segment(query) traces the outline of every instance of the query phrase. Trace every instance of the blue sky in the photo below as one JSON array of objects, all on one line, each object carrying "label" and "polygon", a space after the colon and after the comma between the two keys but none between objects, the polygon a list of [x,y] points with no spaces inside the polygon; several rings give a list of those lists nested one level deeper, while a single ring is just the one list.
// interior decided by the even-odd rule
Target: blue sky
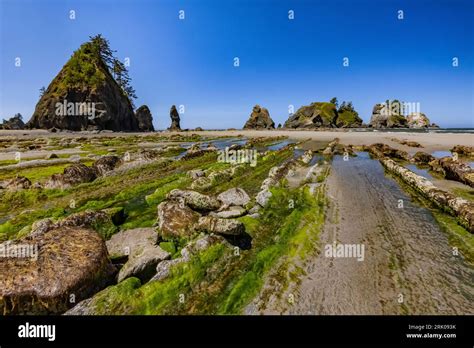
[{"label": "blue sky", "polygon": [[[169,108],[173,104],[186,106],[181,122],[184,128],[242,128],[255,103],[267,107],[276,124],[283,123],[288,118],[288,106],[293,104],[295,109],[314,101],[327,101],[335,95],[340,100],[351,100],[365,122],[369,121],[372,108],[375,103],[395,98],[408,102],[417,102],[432,121],[444,127],[474,127],[474,1],[470,0],[327,0],[323,1],[313,0],[162,0],[84,0],[80,1],[50,0],[0,0],[0,94],[0,120],[20,112],[26,120],[30,118],[39,97],[39,88],[48,85],[75,50],[92,35],[100,33],[108,39],[120,58],[130,57],[130,76],[138,96],[135,105],[147,104],[152,111],[155,127],[162,129],[169,126]],[[69,10],[76,10],[76,20],[69,20]],[[452,57],[459,57],[459,67],[452,67]],[[404,10],[404,20],[397,19],[397,10]],[[288,20],[288,10],[294,10],[295,20]],[[21,57],[21,68],[15,67],[15,57]],[[185,10],[185,20],[178,19],[179,10]],[[240,57],[240,67],[234,67],[234,57]],[[343,67],[343,57],[349,57],[349,67]]]}]

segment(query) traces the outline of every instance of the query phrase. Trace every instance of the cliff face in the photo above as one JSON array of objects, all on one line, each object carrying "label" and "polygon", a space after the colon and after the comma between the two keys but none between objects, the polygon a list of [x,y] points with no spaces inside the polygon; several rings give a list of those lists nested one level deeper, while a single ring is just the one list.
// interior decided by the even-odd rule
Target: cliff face
[{"label": "cliff face", "polygon": [[125,93],[111,75],[108,68],[91,43],[87,42],[77,50],[50,84],[36,106],[33,116],[27,124],[27,128],[41,128],[46,129],[53,128],[77,131],[84,130],[105,129],[115,131],[138,131],[139,127],[130,101]]},{"label": "cliff face", "polygon": [[271,118],[267,109],[258,105],[255,105],[250,116],[248,120],[244,125],[244,129],[274,129],[275,127],[274,121]]}]

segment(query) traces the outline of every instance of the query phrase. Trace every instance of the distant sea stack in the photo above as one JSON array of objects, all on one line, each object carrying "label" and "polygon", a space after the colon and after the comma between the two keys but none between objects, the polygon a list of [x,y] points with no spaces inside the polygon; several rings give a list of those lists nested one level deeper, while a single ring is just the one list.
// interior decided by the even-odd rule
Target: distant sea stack
[{"label": "distant sea stack", "polygon": [[12,117],[8,120],[3,120],[3,124],[0,124],[0,129],[11,130],[20,130],[25,128],[25,124],[23,121],[22,115],[18,113]]},{"label": "distant sea stack", "polygon": [[152,122],[153,120],[152,115],[147,105],[142,105],[136,110],[135,115],[136,119],[137,119],[139,131],[144,132],[152,132],[154,131],[154,127]]},{"label": "distant sea stack", "polygon": [[422,128],[429,128],[432,126],[430,122],[430,121],[426,115],[420,112],[414,112],[416,113],[412,113],[407,116],[407,123],[409,128],[413,128],[417,129]]},{"label": "distant sea stack", "polygon": [[172,105],[170,110],[171,126],[167,129],[170,131],[181,131],[180,122],[180,117],[175,105]]},{"label": "distant sea stack", "polygon": [[113,56],[107,40],[98,35],[87,42],[82,44],[63,67],[44,92],[36,106],[33,116],[27,124],[27,128],[59,129],[76,131],[89,130],[139,131],[139,125],[134,113],[130,97],[134,97],[134,91],[129,84],[128,74],[124,64]]},{"label": "distant sea stack", "polygon": [[351,102],[343,102],[338,109],[338,103],[336,98],[332,98],[331,102],[314,102],[307,106],[300,107],[284,124],[285,128],[338,128],[354,128],[362,126],[362,120],[354,109]]},{"label": "distant sea stack", "polygon": [[388,100],[384,103],[376,104],[373,108],[371,119],[368,127],[379,129],[388,128],[409,128],[413,129],[432,128],[439,128],[436,124],[432,124],[427,116],[420,112],[413,112],[405,117],[404,114],[406,110],[406,104],[397,100],[392,101]]},{"label": "distant sea stack", "polygon": [[258,105],[255,105],[250,116],[248,120],[244,125],[243,129],[275,129],[275,123],[271,118],[267,109]]}]

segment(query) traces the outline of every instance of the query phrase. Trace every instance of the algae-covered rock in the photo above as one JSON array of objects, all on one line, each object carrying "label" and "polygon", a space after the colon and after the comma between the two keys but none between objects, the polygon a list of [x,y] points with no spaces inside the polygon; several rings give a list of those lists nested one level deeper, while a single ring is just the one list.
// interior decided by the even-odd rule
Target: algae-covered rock
[{"label": "algae-covered rock", "polygon": [[214,197],[205,195],[195,191],[189,190],[185,190],[173,189],[167,196],[168,199],[178,201],[188,206],[192,209],[201,212],[206,212],[219,209],[221,205],[218,199]]},{"label": "algae-covered rock", "polygon": [[113,170],[122,163],[122,159],[117,156],[113,155],[109,155],[107,156],[103,156],[97,160],[93,163],[92,168],[97,176],[103,176],[109,172]]},{"label": "algae-covered rock", "polygon": [[242,235],[245,231],[245,227],[242,222],[232,219],[226,219],[218,218],[210,216],[200,217],[198,224],[196,226],[196,230],[210,233],[214,233],[224,235]]},{"label": "algae-covered rock", "polygon": [[49,180],[45,184],[45,188],[56,189],[66,189],[78,184],[90,182],[96,179],[96,174],[94,169],[87,166],[81,163],[77,163],[65,168],[62,174],[53,174]]},{"label": "algae-covered rock", "polygon": [[76,303],[90,296],[110,283],[115,269],[110,262],[104,241],[96,232],[90,229],[64,226],[40,234],[30,235],[14,243],[6,242],[0,248],[4,250],[13,246],[37,248],[36,257],[0,257],[0,312],[7,314],[57,314],[65,311]]},{"label": "algae-covered rock", "polygon": [[158,226],[162,237],[166,239],[180,238],[184,238],[192,236],[194,232],[193,226],[199,219],[200,215],[187,206],[176,201],[164,201],[158,205]]}]

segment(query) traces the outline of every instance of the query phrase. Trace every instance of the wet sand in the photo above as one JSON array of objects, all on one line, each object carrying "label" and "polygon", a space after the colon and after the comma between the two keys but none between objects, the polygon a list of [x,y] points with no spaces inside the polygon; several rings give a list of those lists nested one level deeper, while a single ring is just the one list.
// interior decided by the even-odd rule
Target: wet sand
[{"label": "wet sand", "polygon": [[[332,314],[474,314],[474,268],[464,261],[462,256],[454,256],[445,233],[440,229],[429,210],[412,203],[395,181],[386,177],[380,162],[365,158],[352,158],[346,162],[337,156],[333,163],[330,175],[327,180],[328,196],[331,202],[324,229],[320,237],[321,253],[308,262],[301,284],[292,290],[295,297],[294,304],[274,303],[263,312],[267,314],[311,314],[315,315]],[[346,244],[365,244],[364,260],[358,262],[356,258],[330,258],[325,256],[324,246],[334,242]],[[403,209],[398,208],[399,199],[403,200]],[[403,294],[403,303],[398,301]]]}]

